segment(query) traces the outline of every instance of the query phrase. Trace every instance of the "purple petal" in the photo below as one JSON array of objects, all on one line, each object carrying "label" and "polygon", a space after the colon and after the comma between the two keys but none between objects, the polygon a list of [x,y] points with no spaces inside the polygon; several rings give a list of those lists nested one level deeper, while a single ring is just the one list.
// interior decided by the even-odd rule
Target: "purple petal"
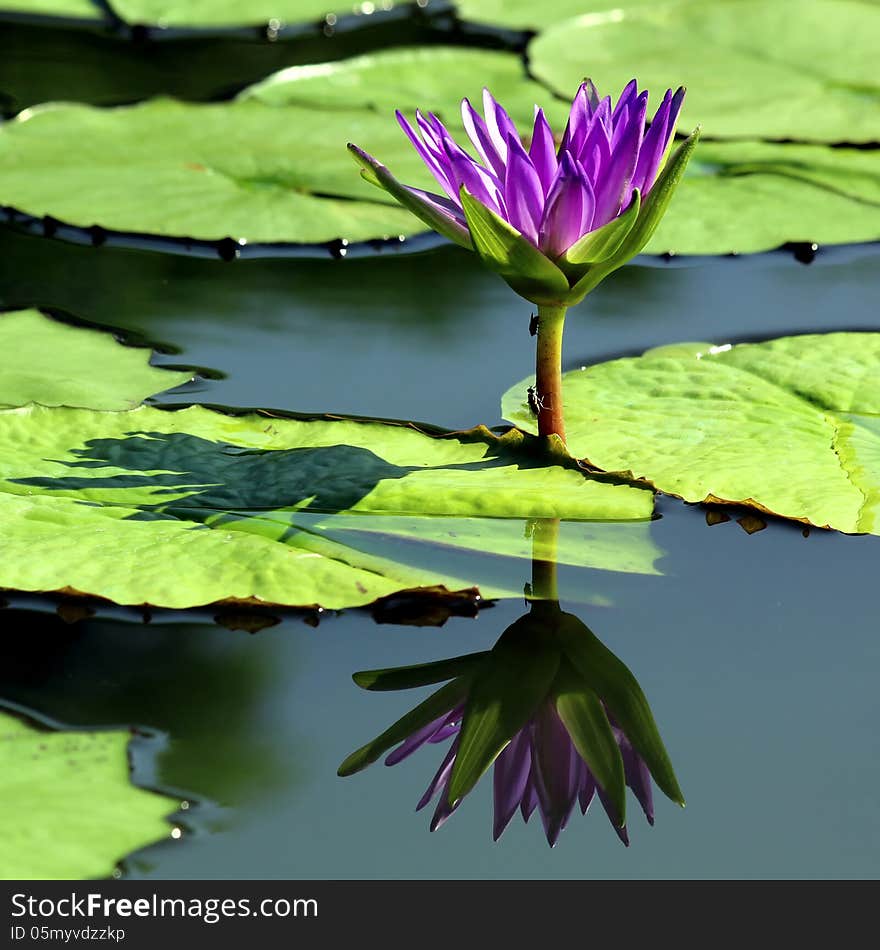
[{"label": "purple petal", "polygon": [[507,146],[508,139],[512,134],[519,142],[519,136],[514,124],[506,112],[492,96],[488,89],[483,89],[483,102],[486,126],[493,144],[499,156],[506,165],[508,157]]},{"label": "purple petal", "polygon": [[508,156],[504,186],[504,198],[507,214],[507,220],[521,233],[537,245],[539,228],[543,214],[544,200],[544,193],[540,178],[530,158],[515,135],[510,133],[507,140]]},{"label": "purple petal", "polygon": [[461,112],[463,124],[470,139],[488,167],[500,178],[504,176],[505,161],[494,145],[484,120],[472,107],[469,100],[465,98],[461,104]]},{"label": "purple petal", "polygon": [[628,833],[625,825],[620,827],[620,817],[600,786],[596,784],[596,791],[606,813],[617,835],[624,845],[628,847],[629,843]]},{"label": "purple petal", "polygon": [[612,113],[612,125],[616,129],[623,116],[624,111],[637,96],[637,81],[633,78],[626,86],[619,97]]},{"label": "purple petal", "polygon": [[450,747],[437,772],[416,807],[416,812],[425,807],[434,797],[441,786],[445,787],[452,769],[458,749],[458,739]]},{"label": "purple petal", "polygon": [[385,758],[385,766],[393,766],[409,756],[424,744],[441,728],[446,724],[447,714],[446,714],[418,730],[411,735]]},{"label": "purple petal", "polygon": [[556,258],[588,231],[593,220],[595,201],[587,173],[579,163],[574,162],[567,151],[563,151],[558,174],[547,199],[540,227],[539,244],[542,251],[552,258]]},{"label": "purple petal", "polygon": [[454,202],[458,202],[459,197],[447,164],[438,157],[424,144],[403,114],[398,110],[395,114],[399,124],[415,148],[417,152],[443,189]]},{"label": "purple petal", "polygon": [[650,773],[645,762],[635,751],[627,738],[622,733],[618,740],[623,760],[626,784],[631,788],[642,808],[649,824],[654,825],[653,791]]},{"label": "purple petal", "polygon": [[594,797],[597,786],[594,777],[584,762],[578,794],[578,799],[582,814],[586,814]]},{"label": "purple petal", "polygon": [[542,819],[548,844],[554,846],[572,811],[576,796],[576,783],[572,781],[572,744],[568,733],[552,706],[544,705],[533,721],[531,732],[533,775]]},{"label": "purple petal", "polygon": [[562,147],[569,150],[576,155],[580,152],[589,126],[599,102],[598,92],[591,80],[587,80],[582,83],[573,99],[565,132],[562,141]]},{"label": "purple petal", "polygon": [[532,767],[522,798],[520,809],[524,822],[527,823],[534,812],[538,804],[538,797],[533,777],[534,765]]},{"label": "purple petal", "polygon": [[467,227],[466,220],[459,206],[449,199],[420,189],[409,186],[403,186],[420,200],[431,206],[438,212],[448,217],[464,227]]},{"label": "purple petal", "polygon": [[631,194],[633,177],[635,173],[644,131],[644,121],[647,104],[647,95],[643,94],[632,105],[627,107],[627,123],[619,127],[621,135],[616,145],[612,142],[614,154],[596,193],[596,203],[593,226],[599,227],[618,216],[624,203]]},{"label": "purple petal", "polygon": [[497,841],[509,823],[523,799],[529,779],[531,765],[530,740],[528,726],[517,733],[495,761],[493,778],[494,796],[494,814],[493,839]]},{"label": "purple petal", "polygon": [[611,163],[611,145],[610,136],[603,119],[607,117],[608,107],[608,99],[601,102],[589,126],[580,150],[571,154],[584,165],[594,190],[598,188]]},{"label": "purple petal", "polygon": [[549,192],[557,173],[558,164],[555,144],[551,128],[542,109],[538,108],[536,112],[532,138],[529,150],[529,157],[537,172],[542,185],[545,197]]},{"label": "purple petal", "polygon": [[643,196],[649,191],[656,178],[660,163],[675,132],[675,127],[686,91],[681,87],[673,94],[668,90],[649,127],[645,134],[632,184],[632,188],[638,188]]},{"label": "purple petal", "polygon": [[472,196],[498,214],[506,218],[505,207],[498,183],[490,172],[475,161],[451,140],[444,143],[448,162],[458,190],[463,185]]}]

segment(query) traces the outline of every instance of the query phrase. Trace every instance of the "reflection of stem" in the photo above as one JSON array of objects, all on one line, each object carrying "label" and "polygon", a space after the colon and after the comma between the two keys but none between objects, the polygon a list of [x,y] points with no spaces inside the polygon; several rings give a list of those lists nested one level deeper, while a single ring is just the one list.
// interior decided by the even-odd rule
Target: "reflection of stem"
[{"label": "reflection of stem", "polygon": [[532,567],[532,586],[533,610],[541,603],[558,602],[557,563],[557,552],[560,521],[556,519],[539,519],[533,523],[532,548],[533,552]]},{"label": "reflection of stem", "polygon": [[536,369],[536,389],[539,435],[544,436],[555,434],[565,441],[564,415],[562,393],[561,366],[563,329],[566,310],[564,306],[540,305],[538,315]]}]

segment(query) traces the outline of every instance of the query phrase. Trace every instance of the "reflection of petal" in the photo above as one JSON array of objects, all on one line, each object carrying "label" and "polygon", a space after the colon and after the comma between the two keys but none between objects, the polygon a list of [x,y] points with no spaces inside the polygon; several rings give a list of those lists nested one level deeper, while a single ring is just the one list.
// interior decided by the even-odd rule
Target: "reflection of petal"
[{"label": "reflection of petal", "polygon": [[385,766],[392,766],[404,760],[431,738],[435,733],[445,725],[447,720],[447,715],[444,715],[412,734],[385,758]]},{"label": "reflection of petal", "polygon": [[422,810],[434,797],[442,786],[445,787],[452,770],[458,748],[458,739],[451,746],[440,767],[416,807],[416,811]]},{"label": "reflection of petal", "polygon": [[529,729],[526,727],[518,732],[496,760],[494,768],[494,816],[493,837],[496,842],[509,823],[524,798],[529,780],[531,762]]},{"label": "reflection of petal", "polygon": [[622,754],[626,783],[632,790],[640,804],[650,825],[654,825],[653,794],[650,773],[646,763],[635,751],[626,736],[621,733],[618,740]]},{"label": "reflection of petal", "polygon": [[533,763],[523,796],[520,808],[521,814],[525,823],[527,823],[534,812],[538,804],[538,799],[537,792],[533,776],[534,768]]},{"label": "reflection of petal", "polygon": [[572,743],[564,726],[552,706],[546,704],[541,709],[533,722],[531,731],[533,776],[546,837],[552,848],[571,813],[576,798],[576,787],[571,780],[572,764]]}]

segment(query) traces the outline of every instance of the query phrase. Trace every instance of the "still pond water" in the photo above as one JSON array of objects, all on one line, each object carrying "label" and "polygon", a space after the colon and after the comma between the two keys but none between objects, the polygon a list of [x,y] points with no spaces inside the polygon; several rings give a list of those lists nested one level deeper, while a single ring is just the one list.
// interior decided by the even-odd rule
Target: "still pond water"
[{"label": "still pond water", "polygon": [[[367,694],[351,684],[354,670],[420,662],[488,648],[523,609],[522,601],[502,601],[473,618],[453,617],[441,628],[377,624],[366,611],[323,617],[316,628],[295,614],[256,634],[225,629],[207,615],[157,614],[148,625],[114,614],[67,624],[44,609],[0,612],[0,698],[71,725],[137,724],[156,733],[136,745],[135,778],[192,797],[183,838],[141,851],[124,864],[130,877],[327,878],[876,877],[880,842],[877,694],[880,654],[874,586],[880,569],[880,541],[774,523],[750,536],[734,520],[708,527],[704,510],[666,498],[652,527],[662,576],[615,575],[559,568],[564,602],[632,669],[648,696],[689,803],[683,812],[659,796],[656,827],[648,828],[632,802],[629,849],[622,847],[600,810],[575,815],[552,851],[535,819],[526,827],[516,818],[497,844],[491,842],[491,783],[485,779],[445,827],[433,835],[414,807],[443,754],[429,746],[392,770],[378,765],[345,781],[334,774],[342,758],[412,706],[410,694]],[[1,305],[55,308],[177,350],[158,361],[209,367],[225,375],[193,385],[188,400],[420,420],[454,428],[499,423],[500,393],[532,370],[527,306],[465,252],[450,248],[362,260],[214,260],[66,243],[0,229]],[[808,267],[783,252],[746,258],[629,265],[569,314],[565,368],[682,340],[739,341],[817,330],[876,329],[879,250],[869,247],[822,251]],[[529,579],[528,563],[485,564],[517,586]]]}]

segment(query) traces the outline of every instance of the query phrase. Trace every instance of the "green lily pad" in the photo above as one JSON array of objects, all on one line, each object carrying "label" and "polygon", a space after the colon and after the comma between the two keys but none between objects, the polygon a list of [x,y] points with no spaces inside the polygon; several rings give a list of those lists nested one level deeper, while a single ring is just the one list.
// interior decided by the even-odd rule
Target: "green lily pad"
[{"label": "green lily pad", "polygon": [[422,231],[420,222],[360,178],[344,147],[348,140],[370,141],[380,153],[396,151],[407,179],[426,175],[414,150],[400,148],[403,135],[393,119],[363,111],[327,114],[294,107],[277,109],[255,101],[230,104],[193,105],[156,99],[141,105],[103,109],[71,104],[48,105],[28,110],[0,128],[0,202],[37,217],[47,215],[84,229],[96,224],[110,230],[214,241],[228,237],[245,242],[319,243],[339,238],[357,241]]},{"label": "green lily pad", "polygon": [[109,878],[118,862],[129,853],[170,836],[172,830],[167,820],[175,808],[174,800],[131,784],[127,750],[131,735],[126,731],[52,731],[34,728],[15,716],[0,711],[0,846],[0,878],[8,880]]},{"label": "green lily pad", "polygon": [[[192,372],[173,372],[150,365],[150,350],[119,345],[110,334],[77,327],[51,320],[35,309],[0,314],[0,408],[26,405],[34,401],[46,406],[87,407],[102,410],[132,409],[150,395],[183,384],[192,378]],[[93,375],[96,366],[101,366],[100,376]]]},{"label": "green lily pad", "polygon": [[528,77],[520,57],[507,52],[461,47],[429,46],[385,50],[336,62],[297,66],[282,70],[245,90],[238,99],[255,98],[270,105],[295,105],[317,109],[367,109],[388,117],[393,122],[394,110],[399,109],[411,118],[416,109],[436,113],[451,129],[465,134],[460,119],[460,101],[466,96],[481,111],[482,88],[489,88],[524,132],[531,132],[536,102],[544,107],[549,121],[561,131],[568,116],[568,104],[548,95],[546,89]]},{"label": "green lily pad", "polygon": [[[767,513],[843,532],[880,534],[880,333],[845,332],[782,338],[763,343],[716,347],[699,343],[660,348],[637,358],[618,359],[564,375],[564,392],[569,450],[598,468],[610,471],[630,471],[664,491],[692,502],[719,502],[750,506]],[[517,385],[503,397],[504,415],[525,428],[534,427]]]},{"label": "green lily pad", "polygon": [[667,212],[646,249],[647,253],[708,254],[749,253],[773,249],[789,242],[835,244],[880,240],[880,163],[873,151],[808,145],[749,142],[700,142]]},{"label": "green lily pad", "polygon": [[[646,531],[654,502],[649,490],[588,477],[573,463],[548,458],[516,430],[501,438],[480,427],[466,433],[428,433],[412,425],[336,419],[296,419],[269,412],[236,414],[198,406],[170,410],[150,407],[113,411],[40,405],[38,382],[30,375],[18,402],[12,385],[3,397],[13,408],[0,410],[0,540],[4,550],[0,587],[31,591],[69,590],[122,603],[182,608],[229,600],[293,606],[353,607],[412,588],[466,589],[480,580],[415,566],[418,558],[389,551],[382,538],[525,558],[532,552],[525,534],[530,518],[565,518],[575,523],[563,548],[569,561],[591,567],[652,573],[658,553]],[[64,352],[71,328],[47,318],[40,335],[47,354]],[[88,378],[97,380],[116,354],[96,344]],[[102,383],[101,401],[128,390],[129,381],[117,372]],[[0,378],[18,363],[16,352],[0,348]],[[515,587],[482,590],[485,597],[520,594],[520,575]],[[176,375],[155,368],[157,389]],[[55,387],[51,360],[45,361],[47,389]],[[619,538],[612,537],[617,521],[628,522]],[[594,542],[578,555],[576,539]]]},{"label": "green lily pad", "polygon": [[369,16],[405,4],[388,2],[358,3],[353,0],[341,3],[324,0],[249,0],[245,5],[239,0],[112,0],[112,8],[129,25],[136,24],[191,28],[261,26],[277,19],[283,25],[324,21],[326,14],[334,13],[340,16],[358,14]]},{"label": "green lily pad", "polygon": [[0,6],[0,17],[5,14],[58,17],[63,18],[99,21],[103,20],[103,15],[97,4],[89,0],[4,0]]},{"label": "green lily pad", "polygon": [[700,122],[707,137],[792,139],[813,142],[875,142],[880,140],[880,85],[877,80],[875,38],[880,32],[880,8],[857,0],[813,0],[794,9],[786,0],[704,0],[684,3],[636,4],[559,23],[539,35],[529,47],[529,61],[535,77],[566,97],[587,71],[601,90],[619,90],[635,75],[643,87],[657,91],[686,84],[688,91],[680,123],[688,130]]},{"label": "green lily pad", "polygon": [[599,16],[603,14],[618,15],[623,11],[645,4],[654,5],[658,0],[554,0],[553,4],[538,5],[531,0],[457,0],[456,7],[459,17],[465,21],[510,29],[538,32],[557,22],[583,15]]}]

